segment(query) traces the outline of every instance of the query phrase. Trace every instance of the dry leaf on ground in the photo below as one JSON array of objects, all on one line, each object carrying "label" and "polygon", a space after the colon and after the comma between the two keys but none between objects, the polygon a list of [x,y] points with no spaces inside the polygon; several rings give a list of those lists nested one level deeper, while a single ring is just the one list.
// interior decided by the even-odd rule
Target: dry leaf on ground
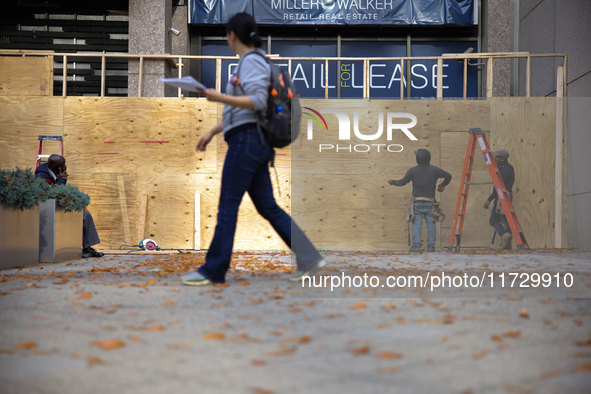
[{"label": "dry leaf on ground", "polygon": [[203,340],[224,340],[226,339],[226,335],[224,333],[218,332],[212,332],[210,333],[204,334],[202,337]]},{"label": "dry leaf on ground", "polygon": [[39,345],[35,342],[31,341],[24,341],[26,342],[22,342],[17,345],[16,344],[15,350],[28,350],[36,348]]},{"label": "dry leaf on ground", "polygon": [[574,371],[577,372],[591,372],[591,363],[582,363],[577,366]]},{"label": "dry leaf on ground", "polygon": [[171,300],[172,301],[168,301],[161,304],[161,306],[173,306],[177,304],[176,302]]},{"label": "dry leaf on ground", "polygon": [[93,356],[88,356],[87,361],[87,367],[92,367],[96,365],[100,365],[107,366],[109,365],[109,363],[97,357]]},{"label": "dry leaf on ground", "polygon": [[361,346],[363,347],[358,347],[354,349],[353,350],[353,355],[357,356],[370,354],[368,353],[370,352],[370,348],[366,346]]},{"label": "dry leaf on ground", "polygon": [[363,309],[367,309],[367,305],[363,304],[354,304],[350,306],[350,309],[357,310]]},{"label": "dry leaf on ground", "polygon": [[125,342],[119,339],[109,339],[107,340],[96,340],[91,342],[91,344],[98,347],[103,350],[112,350],[120,348],[126,346]]},{"label": "dry leaf on ground", "polygon": [[553,378],[559,375],[561,371],[557,370],[553,370],[555,371],[551,371],[541,374],[539,378],[541,380],[545,380]]},{"label": "dry leaf on ground", "polygon": [[403,358],[403,354],[389,351],[382,351],[378,353],[377,352],[376,356],[378,359],[382,359],[387,360],[385,359],[394,360],[401,359]]}]

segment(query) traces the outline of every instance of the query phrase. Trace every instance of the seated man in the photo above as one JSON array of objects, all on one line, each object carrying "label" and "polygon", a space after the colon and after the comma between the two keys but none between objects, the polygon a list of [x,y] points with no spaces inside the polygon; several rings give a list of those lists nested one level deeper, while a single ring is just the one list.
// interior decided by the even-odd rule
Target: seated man
[{"label": "seated man", "polygon": [[[68,176],[65,158],[59,155],[54,154],[49,157],[48,162],[39,166],[35,171],[35,177],[45,179],[45,182],[55,185],[66,185]],[[100,243],[100,241],[94,223],[92,216],[85,208],[83,214],[83,245],[82,256],[83,258],[94,257],[101,257],[105,254],[95,250],[90,246]]]}]

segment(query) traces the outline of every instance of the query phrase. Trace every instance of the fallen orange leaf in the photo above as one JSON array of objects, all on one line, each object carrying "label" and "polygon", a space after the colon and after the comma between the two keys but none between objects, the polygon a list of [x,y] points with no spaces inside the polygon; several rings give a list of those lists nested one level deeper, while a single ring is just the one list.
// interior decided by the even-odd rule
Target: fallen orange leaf
[{"label": "fallen orange leaf", "polygon": [[493,335],[492,335],[491,339],[496,342],[502,342],[503,340],[503,339],[500,335],[496,334],[495,334]]},{"label": "fallen orange leaf", "polygon": [[173,306],[177,304],[176,302],[171,300],[171,301],[164,302],[164,303],[160,305],[162,306]]},{"label": "fallen orange leaf", "polygon": [[143,340],[139,337],[135,335],[131,334],[130,334],[126,336],[128,337],[127,338],[131,340],[132,342],[137,343],[143,343]]},{"label": "fallen orange leaf", "polygon": [[553,378],[559,375],[560,373],[560,371],[559,370],[555,370],[553,371],[547,372],[542,374],[539,379],[541,380],[545,380]]},{"label": "fallen orange leaf", "polygon": [[376,356],[379,359],[401,359],[403,358],[403,354],[389,351],[384,351],[377,353]]},{"label": "fallen orange leaf", "polygon": [[159,325],[155,325],[149,326],[145,329],[148,331],[154,332],[157,331],[163,331],[167,328],[164,325],[160,324]]},{"label": "fallen orange leaf", "polygon": [[245,282],[241,282],[237,285],[242,286],[249,286],[250,284],[249,282],[243,281]]},{"label": "fallen orange leaf", "polygon": [[252,359],[251,362],[252,365],[259,366],[264,366],[266,365],[266,361],[265,360],[257,359]]},{"label": "fallen orange leaf", "polygon": [[16,344],[15,350],[29,350],[37,347],[39,345],[35,342],[31,341],[25,341],[27,342],[22,342],[17,345]]},{"label": "fallen orange leaf", "polygon": [[297,349],[297,347],[287,347],[275,351],[271,351],[266,353],[267,357],[275,357],[289,355],[294,353]]},{"label": "fallen orange leaf", "polygon": [[226,339],[226,335],[224,333],[218,332],[211,332],[213,333],[208,333],[203,335],[202,338],[204,340],[224,340]]},{"label": "fallen orange leaf", "polygon": [[101,365],[105,366],[109,365],[107,362],[97,357],[93,356],[88,356],[87,361],[87,367],[92,367],[96,365]]},{"label": "fallen orange leaf", "polygon": [[300,308],[291,308],[289,311],[289,312],[296,313],[302,312],[302,309]]},{"label": "fallen orange leaf", "polygon": [[520,336],[521,335],[521,331],[519,330],[509,330],[504,333],[504,335],[505,337],[516,338]]},{"label": "fallen orange leaf", "polygon": [[110,339],[106,340],[96,340],[91,343],[91,344],[100,348],[103,350],[112,350],[120,348],[125,346],[126,345],[124,341],[117,339]]},{"label": "fallen orange leaf", "polygon": [[81,305],[77,300],[73,300],[72,303],[72,304],[76,306],[80,306]]},{"label": "fallen orange leaf", "polygon": [[578,341],[577,344],[579,346],[591,346],[591,338],[588,338],[590,339],[582,340]]},{"label": "fallen orange leaf", "polygon": [[367,307],[367,305],[363,304],[354,304],[352,305],[351,305],[350,309],[357,310],[362,309],[366,309]]},{"label": "fallen orange leaf", "polygon": [[520,316],[522,318],[528,318],[530,317],[528,313],[526,308],[524,306],[521,311]]},{"label": "fallen orange leaf", "polygon": [[582,363],[577,366],[574,371],[577,372],[591,372],[591,363]]},{"label": "fallen orange leaf", "polygon": [[79,299],[89,299],[93,298],[92,294],[88,291],[84,291],[83,295],[80,296]]},{"label": "fallen orange leaf", "polygon": [[370,348],[366,346],[362,346],[364,347],[360,347],[353,349],[353,354],[356,356],[365,355],[369,354],[370,350]]}]

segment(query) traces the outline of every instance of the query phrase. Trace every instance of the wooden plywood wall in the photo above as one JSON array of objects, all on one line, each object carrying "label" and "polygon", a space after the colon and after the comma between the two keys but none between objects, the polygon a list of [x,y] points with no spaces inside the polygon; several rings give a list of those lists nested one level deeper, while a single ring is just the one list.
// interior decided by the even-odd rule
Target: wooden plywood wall
[{"label": "wooden plywood wall", "polygon": [[[467,142],[467,128],[480,126],[484,131],[489,129],[489,104],[485,101],[436,101],[336,100],[306,100],[306,106],[321,112],[325,110],[342,110],[349,114],[350,121],[354,123],[354,112],[358,113],[358,130],[366,135],[377,134],[380,114],[383,118],[383,134],[375,140],[364,141],[352,135],[351,140],[338,140],[339,122],[334,114],[324,114],[328,131],[314,123],[312,139],[307,139],[307,128],[292,148],[292,210],[294,218],[309,235],[320,249],[341,250],[398,250],[408,248],[409,226],[402,220],[412,193],[412,182],[403,187],[390,186],[387,181],[403,178],[408,169],[416,164],[414,151],[423,147],[431,152],[431,164],[442,167],[454,176],[446,191],[438,196],[449,219],[438,227],[438,245],[446,246],[449,239],[451,219],[459,187],[459,178]],[[400,130],[394,130],[389,141],[387,134],[387,112],[406,113],[416,116],[418,124],[410,130],[418,140],[413,142]],[[476,228],[484,219],[476,208],[477,197],[469,200],[467,226]],[[466,245],[482,246],[484,237],[469,234]],[[334,149],[321,149],[320,145],[335,145]],[[409,119],[396,118],[399,123],[409,123]],[[482,226],[488,235],[488,218]],[[422,239],[426,241],[426,229],[424,225]],[[308,119],[304,115],[303,122],[306,128]]]},{"label": "wooden plywood wall", "polygon": [[53,96],[53,56],[43,57],[32,57],[0,56],[0,96],[18,96],[22,95],[33,96]]},{"label": "wooden plywood wall", "polygon": [[[408,228],[402,219],[413,186],[395,187],[387,184],[388,179],[401,179],[408,169],[416,164],[414,150],[425,147],[431,151],[432,163],[453,174],[452,183],[438,196],[448,219],[438,226],[438,246],[447,247],[467,141],[469,128],[479,127],[486,131],[493,148],[506,147],[511,153],[510,162],[516,166],[515,205],[531,247],[552,247],[553,229],[548,224],[548,210],[553,216],[553,160],[546,155],[553,147],[555,106],[552,98],[472,101],[302,100],[302,106],[318,110],[337,109],[347,112],[352,124],[357,111],[359,131],[368,135],[377,132],[379,113],[399,112],[415,114],[419,123],[410,130],[419,140],[411,141],[399,130],[395,129],[389,142],[385,133],[374,141],[362,141],[352,133],[351,141],[338,141],[339,122],[334,114],[324,114],[329,130],[313,122],[313,139],[307,137],[308,115],[303,115],[301,135],[291,147],[277,151],[278,184],[272,170],[272,180],[279,205],[290,212],[320,250],[402,250],[408,248]],[[142,193],[148,196],[145,237],[153,238],[164,248],[194,249],[195,193],[200,192],[201,248],[208,248],[215,228],[222,167],[227,147],[221,136],[213,140],[205,153],[197,153],[194,148],[196,141],[220,119],[222,107],[199,99],[157,98],[114,98],[0,97],[0,141],[2,145],[1,168],[33,166],[38,134],[63,135],[70,181],[92,196],[89,209],[93,214],[101,240],[100,249],[136,244]],[[285,245],[266,221],[259,216],[247,195],[241,205],[235,241],[235,249],[287,249]],[[463,245],[476,247],[490,245],[492,230],[488,223],[490,212],[481,208],[491,186],[475,186],[470,189]],[[317,152],[320,143],[338,145],[343,148],[360,144],[384,144],[366,153],[343,149]],[[472,179],[478,181],[490,180],[482,158],[477,157]],[[402,152],[387,152],[386,147],[391,144],[403,145]],[[57,152],[57,144],[44,151]]]}]

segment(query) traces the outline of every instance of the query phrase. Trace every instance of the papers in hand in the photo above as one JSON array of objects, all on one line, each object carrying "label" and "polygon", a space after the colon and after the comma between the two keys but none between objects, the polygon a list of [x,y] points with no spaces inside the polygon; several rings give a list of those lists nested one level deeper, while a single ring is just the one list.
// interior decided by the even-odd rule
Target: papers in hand
[{"label": "papers in hand", "polygon": [[207,87],[195,79],[191,76],[186,76],[182,78],[161,78],[161,81],[166,84],[186,90],[196,92],[200,92],[207,89]]}]

